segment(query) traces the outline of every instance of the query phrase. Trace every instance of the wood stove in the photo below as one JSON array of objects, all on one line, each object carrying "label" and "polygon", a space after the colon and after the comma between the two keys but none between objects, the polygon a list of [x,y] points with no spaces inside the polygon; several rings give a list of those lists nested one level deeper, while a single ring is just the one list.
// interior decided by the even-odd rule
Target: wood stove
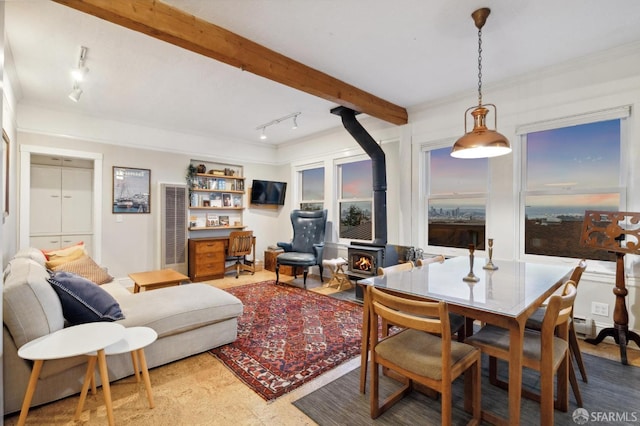
[{"label": "wood stove", "polygon": [[377,268],[384,266],[384,258],[385,246],[378,246],[350,245],[348,248],[348,274],[360,278],[368,278],[377,274]]},{"label": "wood stove", "polygon": [[[347,248],[348,266],[346,273],[351,279],[356,280],[368,278],[377,275],[377,271],[378,267],[385,267],[394,265],[404,261],[413,260],[414,251],[413,247],[388,244],[384,245],[358,242],[359,243],[353,243]],[[356,300],[361,302],[363,299],[362,287],[356,286],[355,292]]]}]

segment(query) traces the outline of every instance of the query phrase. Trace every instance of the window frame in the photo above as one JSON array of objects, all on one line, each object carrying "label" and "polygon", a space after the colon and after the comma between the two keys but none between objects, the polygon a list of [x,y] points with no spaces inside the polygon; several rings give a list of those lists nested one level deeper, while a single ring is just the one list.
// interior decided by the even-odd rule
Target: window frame
[{"label": "window frame", "polygon": [[[431,245],[429,243],[429,205],[431,200],[440,200],[479,199],[484,200],[485,214],[485,237],[490,234],[488,233],[490,190],[490,162],[487,161],[485,192],[473,192],[442,194],[431,194],[431,151],[452,147],[454,140],[446,140],[423,145],[421,148],[421,159],[423,166],[424,173],[421,177],[421,183],[422,207],[424,210],[424,244],[426,252],[439,253],[451,256],[457,256],[468,255],[469,251],[465,248]],[[478,253],[484,253],[485,250],[478,250]]]},{"label": "window frame", "polygon": [[[302,203],[318,203],[322,204],[322,209],[326,209],[326,169],[324,163],[314,163],[312,164],[307,164],[303,166],[296,168],[296,177],[297,187],[296,194],[297,198],[296,203],[298,208],[302,209]],[[323,169],[323,199],[310,199],[308,200],[304,199],[303,188],[304,187],[303,183],[304,171],[314,170],[315,169]]]},{"label": "window frame", "polygon": [[[372,242],[375,238],[375,216],[373,194],[373,182],[371,182],[371,196],[368,198],[342,198],[342,165],[364,161],[372,161],[370,157],[364,154],[335,159],[334,164],[334,174],[335,178],[334,183],[335,203],[335,222],[337,225],[337,234],[338,242],[342,244],[349,244],[353,242]],[[363,202],[368,200],[371,204],[371,232],[372,236],[371,240],[366,240],[343,238],[340,236],[341,216],[341,206],[342,202]]]},{"label": "window frame", "polygon": [[[629,140],[628,133],[630,110],[630,106],[624,106],[599,111],[523,125],[515,129],[520,141],[520,149],[519,156],[520,168],[518,194],[518,216],[519,238],[517,244],[519,259],[526,261],[550,263],[559,263],[576,262],[575,258],[525,253],[525,229],[526,201],[528,196],[534,196],[547,195],[556,196],[600,194],[619,194],[619,211],[626,211],[628,202],[629,168],[630,164],[628,158]],[[547,190],[527,190],[527,134],[536,132],[557,129],[611,120],[620,120],[620,158],[618,182],[618,187],[582,188],[558,188]],[[610,271],[613,261],[589,260],[590,270]]]}]

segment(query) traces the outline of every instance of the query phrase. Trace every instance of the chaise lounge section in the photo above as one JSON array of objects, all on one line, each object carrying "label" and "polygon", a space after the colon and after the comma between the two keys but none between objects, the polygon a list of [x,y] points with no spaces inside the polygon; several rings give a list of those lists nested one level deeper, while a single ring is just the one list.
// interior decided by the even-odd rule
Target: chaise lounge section
[{"label": "chaise lounge section", "polygon": [[[146,326],[156,330],[159,339],[144,349],[149,369],[193,355],[235,341],[237,337],[237,319],[243,312],[242,302],[230,293],[206,284],[189,284],[133,294],[118,282],[111,282],[99,286],[118,302],[124,318],[116,321],[126,327]],[[4,273],[3,308],[3,323],[4,415],[20,410],[31,372],[32,362],[20,358],[17,353],[20,346],[36,338],[59,330],[68,325],[64,318],[62,305],[56,292],[47,280],[51,276],[45,265],[45,258],[40,250],[31,248],[21,251],[10,261]],[[80,392],[86,367],[86,357],[81,356],[73,358],[45,361],[31,405],[36,406],[72,395]],[[134,374],[129,354],[108,356],[109,379],[113,381]]]}]

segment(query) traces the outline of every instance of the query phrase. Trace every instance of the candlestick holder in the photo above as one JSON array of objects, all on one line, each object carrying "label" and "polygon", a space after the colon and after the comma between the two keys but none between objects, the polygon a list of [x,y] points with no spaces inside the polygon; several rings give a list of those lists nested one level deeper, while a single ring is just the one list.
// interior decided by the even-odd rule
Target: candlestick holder
[{"label": "candlestick holder", "polygon": [[494,265],[492,261],[493,249],[493,239],[491,238],[489,239],[488,240],[488,261],[483,267],[483,269],[488,270],[497,270],[498,266]]},{"label": "candlestick holder", "polygon": [[470,282],[478,282],[479,278],[478,277],[474,275],[473,271],[474,261],[474,257],[475,245],[470,243],[469,248],[470,271],[463,279],[463,281]]}]

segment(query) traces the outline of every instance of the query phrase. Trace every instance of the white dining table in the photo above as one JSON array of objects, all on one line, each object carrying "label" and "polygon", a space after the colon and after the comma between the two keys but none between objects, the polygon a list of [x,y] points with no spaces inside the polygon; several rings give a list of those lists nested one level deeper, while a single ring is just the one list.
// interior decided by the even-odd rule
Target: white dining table
[{"label": "white dining table", "polygon": [[[569,278],[575,264],[544,264],[519,261],[493,261],[498,270],[487,270],[482,267],[487,260],[475,257],[473,272],[478,281],[467,281],[463,279],[468,276],[471,270],[469,256],[462,256],[447,259],[442,263],[432,263],[409,271],[395,272],[358,281],[358,285],[371,285],[395,293],[423,300],[446,301],[451,312],[463,315],[469,320],[475,320],[492,324],[508,329],[510,333],[509,389],[509,419],[503,419],[492,413],[483,412],[483,418],[494,424],[520,424],[520,418],[522,375],[522,347],[526,320],[535,310]],[[369,301],[365,293],[364,302],[361,362],[360,392],[365,393],[370,332]],[[568,407],[568,391],[559,398],[567,405],[558,407],[566,411]]]}]

